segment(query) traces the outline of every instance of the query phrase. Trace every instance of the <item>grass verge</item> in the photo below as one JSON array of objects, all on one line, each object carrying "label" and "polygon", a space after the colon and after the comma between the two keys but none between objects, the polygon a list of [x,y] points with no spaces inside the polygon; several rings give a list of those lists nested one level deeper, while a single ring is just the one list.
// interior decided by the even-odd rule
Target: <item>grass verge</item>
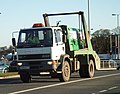
[{"label": "grass verge", "polygon": [[18,75],[18,72],[8,72],[6,73],[0,73],[0,77],[4,77],[11,76]]}]

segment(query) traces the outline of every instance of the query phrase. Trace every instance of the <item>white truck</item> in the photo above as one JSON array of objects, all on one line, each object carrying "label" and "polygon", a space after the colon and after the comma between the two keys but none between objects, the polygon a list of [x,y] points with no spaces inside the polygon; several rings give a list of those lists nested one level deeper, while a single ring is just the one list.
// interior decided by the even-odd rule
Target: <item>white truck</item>
[{"label": "white truck", "polygon": [[[14,47],[16,48],[17,54],[17,62],[19,67],[19,71],[20,77],[23,82],[30,82],[31,80],[31,76],[37,76],[50,75],[51,77],[55,77],[59,78],[59,80],[63,82],[65,81],[69,81],[71,74],[78,71],[81,78],[82,77],[93,77],[94,75],[94,70],[99,70],[100,68],[100,59],[96,53],[97,52],[93,51],[89,35],[85,21],[84,16],[84,12],[80,11],[78,12],[63,13],[51,14],[43,14],[44,19],[45,23],[45,27],[42,23],[36,24],[34,24],[32,28],[22,29],[19,31],[19,35],[17,44],[16,46],[16,42],[15,38],[12,38],[12,42]],[[52,16],[69,15],[76,15],[74,14],[78,15],[79,19],[79,28],[68,27],[67,25],[64,25],[50,26],[48,18],[48,16]],[[34,39],[34,42],[27,41],[29,36],[30,33],[33,37],[38,37],[38,41]]]}]

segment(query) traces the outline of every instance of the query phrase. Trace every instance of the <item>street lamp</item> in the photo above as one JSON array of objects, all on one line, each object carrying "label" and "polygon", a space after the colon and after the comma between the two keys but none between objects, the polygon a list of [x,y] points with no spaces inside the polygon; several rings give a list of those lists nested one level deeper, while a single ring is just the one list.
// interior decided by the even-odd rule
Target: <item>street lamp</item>
[{"label": "street lamp", "polygon": [[88,29],[90,35],[90,1],[88,0]]},{"label": "street lamp", "polygon": [[[119,26],[119,16],[120,14],[112,14],[112,16],[117,16],[117,29]],[[119,31],[119,33],[120,33],[120,32]]]},{"label": "street lamp", "polygon": [[112,16],[116,16],[117,18],[117,23],[118,35],[118,43],[117,41],[118,45],[118,59],[120,59],[120,44],[119,39],[120,41],[120,36],[119,23],[119,16],[120,14],[112,14]]}]

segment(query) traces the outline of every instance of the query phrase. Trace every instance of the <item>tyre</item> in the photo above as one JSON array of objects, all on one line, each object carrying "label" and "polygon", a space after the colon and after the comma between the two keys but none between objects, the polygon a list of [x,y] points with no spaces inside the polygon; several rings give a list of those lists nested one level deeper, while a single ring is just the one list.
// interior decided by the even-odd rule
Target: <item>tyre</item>
[{"label": "tyre", "polygon": [[95,69],[93,60],[90,60],[89,66],[88,71],[89,69],[89,73],[88,77],[92,78],[94,75],[94,73]]},{"label": "tyre", "polygon": [[117,71],[118,69],[119,71],[120,67],[117,67]]},{"label": "tyre", "polygon": [[20,79],[24,82],[22,83],[27,83],[31,82],[31,76],[30,75],[26,73],[27,74],[20,74]]},{"label": "tyre", "polygon": [[62,83],[63,82],[69,81],[70,77],[70,66],[68,62],[69,61],[64,61],[62,68],[62,72],[63,73],[59,74],[59,79]]},{"label": "tyre", "polygon": [[81,67],[80,65],[79,74],[81,78],[86,78],[87,77],[86,73],[87,75],[87,66],[89,65],[82,65]]},{"label": "tyre", "polygon": [[79,73],[80,77],[85,78],[92,78],[94,75],[94,69],[95,71],[94,66],[93,60],[90,60],[89,64],[83,65],[80,66],[80,68]]}]

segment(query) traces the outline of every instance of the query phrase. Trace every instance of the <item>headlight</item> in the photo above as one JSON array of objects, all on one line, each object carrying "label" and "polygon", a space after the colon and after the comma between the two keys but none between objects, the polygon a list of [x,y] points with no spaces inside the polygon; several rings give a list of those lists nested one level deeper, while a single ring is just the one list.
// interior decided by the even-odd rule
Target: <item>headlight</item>
[{"label": "headlight", "polygon": [[49,65],[55,65],[56,63],[56,61],[54,60],[47,62]]},{"label": "headlight", "polygon": [[51,61],[46,63],[50,64],[48,65],[52,65],[52,62]]},{"label": "headlight", "polygon": [[18,63],[18,66],[22,66],[22,63]]}]

